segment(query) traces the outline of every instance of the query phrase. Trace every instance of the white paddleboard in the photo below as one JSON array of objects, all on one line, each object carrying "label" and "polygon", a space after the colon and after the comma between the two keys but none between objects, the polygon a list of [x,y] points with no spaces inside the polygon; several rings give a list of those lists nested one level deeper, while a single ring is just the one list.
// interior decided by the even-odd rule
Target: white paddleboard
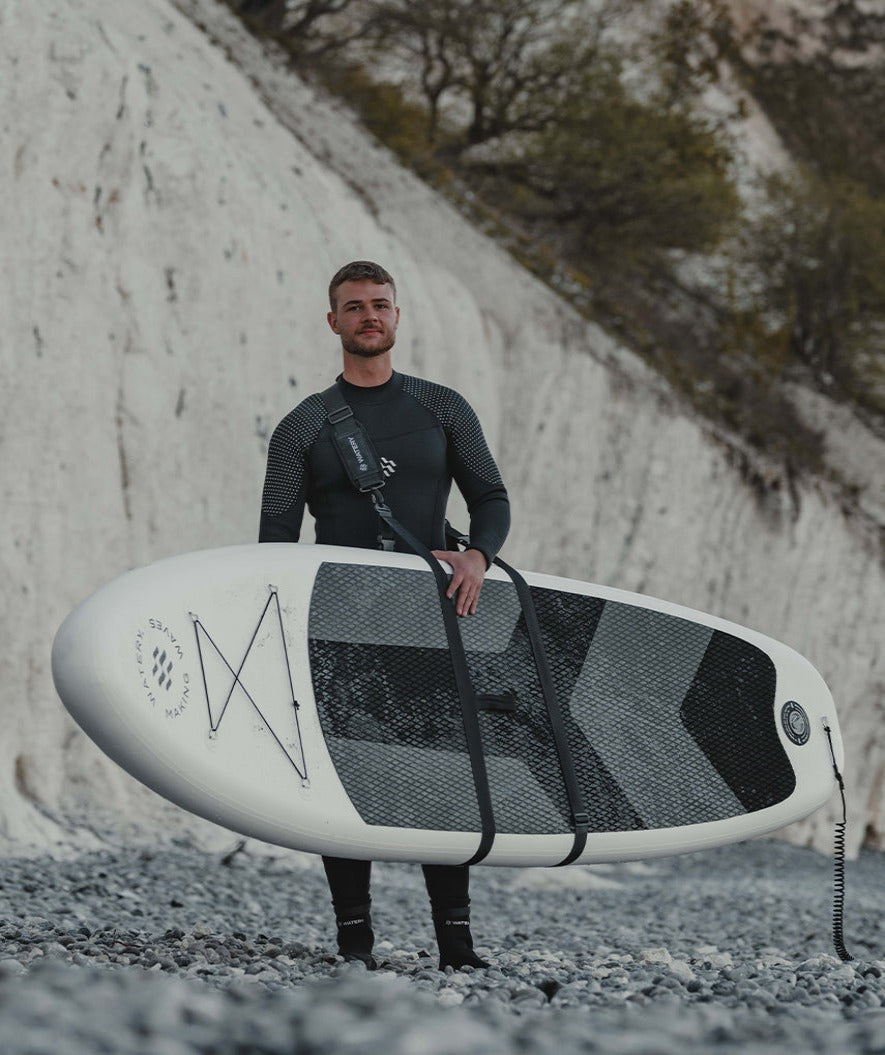
[{"label": "white paddleboard", "polygon": [[[53,642],[52,669],[58,693],[71,715],[104,752],[143,783],[183,808],[244,835],[300,850],[361,858],[456,864],[471,859],[480,841],[480,818],[434,577],[419,557],[340,547],[257,543],[187,554],[131,571],[98,590],[67,617]],[[826,726],[840,767],[843,753],[833,699],[817,670],[791,648],[746,628],[657,599],[552,576],[527,573],[591,829],[579,862],[588,863],[685,852],[760,835],[802,818],[825,803],[835,786]],[[460,622],[476,691],[509,702],[479,714],[497,834],[485,864],[538,866],[560,863],[574,844],[568,804],[515,587],[494,567],[488,574],[477,615]]]}]

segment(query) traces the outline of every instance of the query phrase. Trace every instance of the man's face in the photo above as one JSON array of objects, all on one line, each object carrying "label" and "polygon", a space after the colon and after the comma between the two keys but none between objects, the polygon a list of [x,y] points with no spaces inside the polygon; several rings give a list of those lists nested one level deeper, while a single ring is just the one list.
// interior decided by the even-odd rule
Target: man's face
[{"label": "man's face", "polygon": [[332,330],[339,335],[345,352],[368,358],[376,357],[387,352],[393,347],[399,318],[399,308],[395,306],[393,290],[389,284],[378,284],[369,280],[346,281],[336,289],[336,309],[328,313],[327,319]]}]

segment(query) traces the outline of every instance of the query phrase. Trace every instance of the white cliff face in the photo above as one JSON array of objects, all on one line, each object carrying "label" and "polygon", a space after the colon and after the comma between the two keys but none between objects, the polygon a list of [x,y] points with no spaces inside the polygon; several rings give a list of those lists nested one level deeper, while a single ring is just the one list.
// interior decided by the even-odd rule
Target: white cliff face
[{"label": "white cliff face", "polygon": [[[174,553],[255,539],[267,435],[292,405],[336,375],[339,352],[324,320],[327,278],[349,258],[378,258],[397,278],[403,314],[396,366],[451,384],[467,396],[480,414],[514,501],[514,527],[504,555],[514,564],[651,593],[744,623],[793,645],[819,668],[834,691],[846,740],[850,850],[867,841],[885,848],[885,772],[883,567],[877,518],[846,514],[823,484],[787,480],[692,418],[654,374],[544,289],[366,138],[346,114],[261,57],[259,48],[213,0],[42,0],[7,0],[0,16],[2,182],[0,485],[4,508],[0,779],[0,835],[21,845],[63,839],[62,817],[81,806],[94,818],[106,809],[144,827],[187,822],[105,760],[67,718],[52,689],[48,654],[57,625],[75,602],[125,569]],[[862,449],[841,434],[841,445],[870,451],[862,466],[869,512],[882,508],[883,445],[867,434]],[[789,838],[830,849],[834,806],[790,830]]]}]

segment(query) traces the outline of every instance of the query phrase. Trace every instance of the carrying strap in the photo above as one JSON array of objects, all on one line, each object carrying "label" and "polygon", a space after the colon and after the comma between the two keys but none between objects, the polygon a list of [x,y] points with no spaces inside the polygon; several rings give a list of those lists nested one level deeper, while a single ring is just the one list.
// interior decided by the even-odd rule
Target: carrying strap
[{"label": "carrying strap", "polygon": [[[560,865],[571,864],[585,850],[589,828],[589,817],[584,807],[583,798],[575,770],[562,712],[542,641],[540,625],[530,588],[521,573],[496,556],[493,562],[505,572],[514,584],[523,614],[539,681],[551,728],[564,786],[569,804],[574,832],[574,841],[570,852]],[[459,545],[468,546],[470,538],[454,529],[446,522],[447,542],[455,547]]]},{"label": "carrying strap", "polygon": [[[358,492],[368,494],[383,487],[385,480],[380,459],[371,439],[361,423],[354,415],[351,408],[343,399],[337,383],[319,394],[327,411],[327,420],[331,427],[334,443],[345,471],[352,484]],[[395,544],[395,535],[382,519],[378,536],[379,549],[393,551]]]},{"label": "carrying strap", "polygon": [[340,458],[351,483],[362,494],[384,486],[384,478],[379,459],[372,442],[359,421],[355,418],[352,408],[343,400],[337,383],[320,394],[327,412],[327,419],[332,429],[333,438]]},{"label": "carrying strap", "polygon": [[446,595],[449,585],[449,579],[439,562],[427,547],[397,520],[383,498],[384,475],[380,468],[380,459],[367,432],[344,401],[337,384],[319,394],[326,408],[337,450],[349,479],[358,491],[368,494],[383,526],[378,538],[382,549],[392,549],[393,537],[398,537],[410,550],[425,560],[434,575],[457,688],[460,700],[462,717],[481,823],[481,840],[476,852],[465,864],[477,864],[487,856],[493,845],[496,829],[478,715],[478,699],[470,678],[468,663],[453,603]]}]

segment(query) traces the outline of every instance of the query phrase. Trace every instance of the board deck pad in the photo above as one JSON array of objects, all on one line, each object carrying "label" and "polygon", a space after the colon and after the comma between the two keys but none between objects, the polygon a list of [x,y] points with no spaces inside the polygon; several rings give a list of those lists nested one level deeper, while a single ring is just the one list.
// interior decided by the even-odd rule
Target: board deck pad
[{"label": "board deck pad", "polygon": [[[639,831],[712,822],[764,809],[788,799],[797,783],[775,726],[775,668],[770,658],[753,644],[722,631],[663,612],[591,596],[532,586],[531,590],[591,832]],[[408,568],[326,562],[319,566],[309,606],[308,641],[315,703],[333,764],[358,813],[367,824],[417,829],[477,831],[481,824],[456,685],[433,576]],[[512,697],[515,709],[480,711],[480,725],[497,832],[520,834],[558,834],[572,831],[567,797],[517,592],[510,582],[486,580],[476,615],[460,621],[472,682],[478,694]]]}]

